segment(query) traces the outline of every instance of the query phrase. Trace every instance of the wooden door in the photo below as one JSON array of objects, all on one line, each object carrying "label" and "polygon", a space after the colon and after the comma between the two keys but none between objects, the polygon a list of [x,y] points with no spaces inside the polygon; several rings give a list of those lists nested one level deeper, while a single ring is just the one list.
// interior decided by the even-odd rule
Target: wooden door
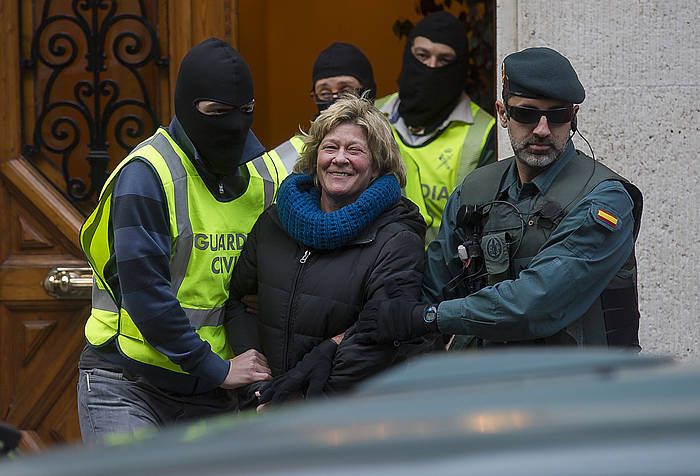
[{"label": "wooden door", "polygon": [[[79,290],[49,294],[43,286],[51,270],[57,267],[73,269],[87,266],[78,244],[79,228],[87,212],[94,206],[102,181],[128,150],[153,132],[158,124],[168,124],[172,109],[171,99],[179,61],[191,46],[212,35],[236,44],[236,0],[32,0],[0,0],[0,90],[3,94],[0,122],[0,419],[25,431],[25,441],[36,447],[80,440],[76,406],[77,362],[84,343],[83,327],[91,306],[87,294]],[[90,277],[74,272],[80,284]]]},{"label": "wooden door", "polygon": [[334,41],[341,41],[356,45],[368,58],[373,67],[378,97],[396,92],[406,38],[414,24],[427,14],[437,10],[448,11],[462,21],[470,41],[469,59],[470,65],[466,88],[472,99],[493,114],[495,98],[495,0],[380,0],[298,0],[285,2],[276,0],[239,0],[239,48],[251,68],[255,86],[256,105],[254,131],[266,147],[274,148],[297,132],[299,128],[308,129],[310,120],[316,113],[315,105],[310,97],[312,69],[317,55]]}]

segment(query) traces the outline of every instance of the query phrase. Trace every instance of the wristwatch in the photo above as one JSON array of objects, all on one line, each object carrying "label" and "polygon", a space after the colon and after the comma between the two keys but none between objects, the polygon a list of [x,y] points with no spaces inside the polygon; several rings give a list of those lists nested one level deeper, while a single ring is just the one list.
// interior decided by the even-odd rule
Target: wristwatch
[{"label": "wristwatch", "polygon": [[431,305],[426,307],[424,311],[424,315],[423,319],[426,324],[433,324],[437,317],[437,308],[435,305]]}]

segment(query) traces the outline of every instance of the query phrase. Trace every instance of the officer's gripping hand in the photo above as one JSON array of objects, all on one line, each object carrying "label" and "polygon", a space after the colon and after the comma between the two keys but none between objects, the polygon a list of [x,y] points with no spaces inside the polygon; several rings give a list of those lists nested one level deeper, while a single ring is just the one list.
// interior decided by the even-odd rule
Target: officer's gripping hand
[{"label": "officer's gripping hand", "polygon": [[396,342],[409,341],[433,332],[438,332],[435,324],[427,324],[424,319],[426,305],[413,300],[407,300],[397,297],[392,299],[368,302],[359,315],[354,331],[358,339],[369,343],[386,344]]},{"label": "officer's gripping hand", "polygon": [[265,356],[256,350],[251,349],[229,360],[230,365],[228,374],[220,387],[227,389],[235,389],[254,382],[269,380],[271,379],[271,372],[268,366]]},{"label": "officer's gripping hand", "polygon": [[279,404],[296,395],[305,395],[307,399],[315,397],[323,394],[323,390],[332,370],[333,359],[338,346],[332,339],[326,339],[305,355],[292,369],[268,383],[260,390],[259,404],[263,405],[268,403]]}]

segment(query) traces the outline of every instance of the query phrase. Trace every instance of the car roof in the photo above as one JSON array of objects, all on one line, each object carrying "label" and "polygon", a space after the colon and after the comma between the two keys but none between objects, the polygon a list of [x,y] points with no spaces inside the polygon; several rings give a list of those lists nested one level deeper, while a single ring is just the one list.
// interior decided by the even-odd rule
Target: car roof
[{"label": "car roof", "polygon": [[700,448],[700,363],[676,363],[669,359],[611,351],[523,350],[507,352],[429,356],[406,364],[370,380],[351,395],[293,404],[261,414],[226,415],[137,435],[128,442],[107,448],[70,448],[0,466],[2,475],[132,475],[307,474],[490,474],[684,474],[700,472],[696,449]]}]

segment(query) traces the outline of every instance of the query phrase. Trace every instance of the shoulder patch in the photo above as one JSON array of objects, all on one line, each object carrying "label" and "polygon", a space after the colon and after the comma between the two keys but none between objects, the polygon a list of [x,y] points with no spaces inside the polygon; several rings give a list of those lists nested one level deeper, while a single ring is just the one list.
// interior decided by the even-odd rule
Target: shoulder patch
[{"label": "shoulder patch", "polygon": [[619,229],[622,223],[616,212],[614,212],[609,208],[605,208],[595,204],[591,205],[591,213],[595,221],[612,231]]}]

